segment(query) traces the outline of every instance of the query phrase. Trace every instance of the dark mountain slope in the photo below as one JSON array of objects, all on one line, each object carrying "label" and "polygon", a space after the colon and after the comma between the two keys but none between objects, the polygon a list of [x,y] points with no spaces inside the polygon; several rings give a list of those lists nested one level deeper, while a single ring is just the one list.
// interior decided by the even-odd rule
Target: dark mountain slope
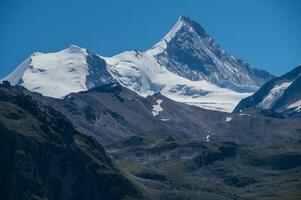
[{"label": "dark mountain slope", "polygon": [[282,119],[273,117],[265,116],[259,112],[241,113],[235,113],[231,114],[207,110],[176,102],[165,97],[158,93],[154,95],[143,98],[130,90],[114,83],[101,86],[88,91],[69,95],[62,100],[47,98],[34,94],[31,95],[38,101],[51,106],[65,115],[81,133],[91,135],[104,145],[109,145],[131,136],[137,136],[146,137],[150,140],[155,141],[159,139],[165,139],[171,136],[175,139],[196,139],[206,141],[208,136],[211,141],[228,141],[235,142],[239,144],[252,144],[295,143],[301,139],[301,127],[299,119]]},{"label": "dark mountain slope", "polygon": [[87,199],[91,200],[102,199],[125,199],[129,198],[133,199],[142,197],[137,189],[120,171],[116,169],[102,147],[94,140],[77,132],[64,116],[50,108],[34,102],[30,96],[23,95],[13,90],[1,86],[0,93],[0,154],[1,158],[0,167],[0,199],[11,200],[43,199],[54,200],[66,199],[79,200]]},{"label": "dark mountain slope", "polygon": [[[146,196],[152,199],[300,199],[300,172],[301,160],[299,120],[267,117],[255,112],[230,114],[206,110],[175,102],[158,94],[144,98],[116,84],[110,84],[77,94],[68,95],[63,101],[44,97],[36,93],[32,93],[22,87],[13,87],[5,84],[0,87],[0,154],[5,162],[0,162],[0,186],[3,199],[142,199]],[[99,144],[92,139],[77,132],[64,116],[51,108],[44,106],[46,103],[61,111],[84,133],[90,135],[107,144],[106,149],[116,165],[126,173],[131,182],[114,166]],[[132,183],[136,183],[144,191],[143,196]],[[100,122],[110,123],[114,129],[110,130]],[[106,135],[105,128],[115,136]],[[129,131],[129,138],[123,131]]]}]

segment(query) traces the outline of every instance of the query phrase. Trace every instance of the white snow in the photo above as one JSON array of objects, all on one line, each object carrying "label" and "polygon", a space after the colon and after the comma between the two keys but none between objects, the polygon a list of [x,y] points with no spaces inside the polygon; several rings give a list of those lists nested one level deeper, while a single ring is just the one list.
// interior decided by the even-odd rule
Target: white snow
[{"label": "white snow", "polygon": [[145,97],[158,92],[167,97],[176,101],[181,102],[208,109],[217,110],[227,112],[232,112],[232,111],[241,99],[251,95],[251,93],[238,93],[226,88],[221,88],[204,80],[198,81],[192,81],[173,73],[169,71],[163,66],[158,63],[152,52],[147,51],[145,52],[127,51],[112,57],[103,57],[109,65],[108,69],[113,77],[120,82],[120,84],[132,90]]},{"label": "white snow", "polygon": [[245,116],[250,117],[252,115],[249,114],[241,113],[237,115],[241,116]]},{"label": "white snow", "polygon": [[261,107],[267,109],[272,107],[273,103],[277,101],[282,95],[286,89],[290,86],[292,82],[282,82],[282,83],[275,85],[273,89],[267,94],[263,100],[259,105],[259,107]]},{"label": "white snow", "polygon": [[225,120],[225,122],[230,122],[232,119],[232,117],[226,117]]},{"label": "white snow", "polygon": [[162,53],[166,48],[168,43],[169,43],[179,30],[184,26],[184,23],[181,16],[176,23],[168,33],[156,44],[149,50],[148,50],[150,54],[155,55]]},{"label": "white snow", "polygon": [[87,54],[86,50],[75,46],[70,46],[70,47],[59,52],[55,53],[34,53],[19,66],[15,71],[5,78],[5,80],[8,80],[12,85],[16,85],[21,79],[21,85],[28,89],[32,91],[41,93],[45,96],[50,96],[56,98],[61,98],[67,95],[72,92],[77,92],[87,90],[85,83],[86,81],[86,77],[88,74],[88,67],[86,62],[86,58]]},{"label": "white snow", "polygon": [[21,77],[22,77],[24,73],[27,69],[30,64],[31,60],[31,58],[34,54],[33,55],[25,60],[11,73],[6,77],[2,80],[6,80],[9,81],[11,85],[15,85],[19,82]]},{"label": "white snow", "polygon": [[206,142],[210,142],[210,135],[207,135],[206,138]]},{"label": "white snow", "polygon": [[162,109],[161,104],[163,101],[162,99],[159,99],[155,102],[158,104],[153,105],[152,113],[154,117],[155,116],[159,115],[159,113],[163,111],[163,107]]},{"label": "white snow", "polygon": [[162,121],[166,122],[170,120],[171,119],[165,118],[161,118],[161,122]]},{"label": "white snow", "polygon": [[291,104],[288,106],[287,105],[287,109],[295,108],[294,109],[296,110],[294,111],[300,112],[301,110],[301,100],[296,101],[295,103]]}]

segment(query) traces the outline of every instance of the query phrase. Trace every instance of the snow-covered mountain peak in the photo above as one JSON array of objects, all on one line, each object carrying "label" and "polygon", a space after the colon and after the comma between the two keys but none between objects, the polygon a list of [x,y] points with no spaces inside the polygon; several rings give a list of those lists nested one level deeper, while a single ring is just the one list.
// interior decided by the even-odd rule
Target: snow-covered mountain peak
[{"label": "snow-covered mountain peak", "polygon": [[38,56],[39,55],[44,54],[41,52],[35,52],[31,54],[30,57]]},{"label": "snow-covered mountain peak", "polygon": [[251,68],[249,64],[229,54],[216,43],[211,36],[209,36],[201,25],[187,17],[182,16],[168,33],[156,44],[149,50],[147,52],[155,57],[158,62],[172,72],[193,81],[202,80],[206,80],[221,87],[225,87],[238,92],[254,92],[265,82],[274,77],[265,71]]},{"label": "snow-covered mountain peak", "polygon": [[167,34],[157,43],[149,50],[148,51],[149,53],[153,55],[157,55],[161,53],[166,49],[168,45],[177,35],[180,31],[184,32],[190,32],[197,36],[204,38],[208,36],[205,30],[196,22],[195,22],[188,17],[184,16],[180,16],[175,24]]},{"label": "snow-covered mountain peak", "polygon": [[199,36],[203,38],[209,37],[209,36],[206,32],[204,28],[197,22],[193,20],[192,21],[189,17],[185,16],[181,16],[180,18],[179,16],[178,23],[179,21],[184,25],[182,26],[186,31],[190,32],[194,32],[193,31]]},{"label": "snow-covered mountain peak", "polygon": [[87,49],[79,47],[80,46],[73,45],[69,45],[69,47],[61,51],[63,51],[71,53],[86,53],[87,51]]},{"label": "snow-covered mountain peak", "polygon": [[196,22],[190,19],[189,17],[185,16],[180,16],[178,20],[169,32],[165,35],[161,41],[166,40],[164,41],[170,42],[180,31],[185,32],[189,32],[194,33],[203,38],[208,37],[208,35],[202,26]]},{"label": "snow-covered mountain peak", "polygon": [[89,52],[85,49],[71,44],[69,47],[58,52],[50,53],[39,53],[41,52],[34,53],[30,56],[22,63],[9,75],[4,80],[8,81],[13,85],[21,85],[32,91],[41,93],[43,95],[57,98],[61,98],[72,92],[77,92],[86,90],[102,83],[106,83],[112,80],[111,76],[107,71],[105,61],[95,54]]}]

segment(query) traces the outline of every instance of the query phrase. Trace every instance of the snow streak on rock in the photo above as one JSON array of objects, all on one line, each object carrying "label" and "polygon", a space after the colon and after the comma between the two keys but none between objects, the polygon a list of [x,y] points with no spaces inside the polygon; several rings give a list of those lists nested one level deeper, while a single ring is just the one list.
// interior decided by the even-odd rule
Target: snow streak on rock
[{"label": "snow streak on rock", "polygon": [[163,101],[162,99],[159,99],[155,102],[158,104],[153,105],[153,109],[152,112],[153,116],[155,116],[159,115],[160,112],[163,111],[163,107],[162,109],[161,104]]}]

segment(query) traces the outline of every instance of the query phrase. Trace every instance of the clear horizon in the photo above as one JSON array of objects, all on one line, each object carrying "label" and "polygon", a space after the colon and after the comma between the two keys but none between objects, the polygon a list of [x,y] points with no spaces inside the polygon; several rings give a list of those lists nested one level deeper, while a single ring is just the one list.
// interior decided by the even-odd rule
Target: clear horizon
[{"label": "clear horizon", "polygon": [[265,70],[275,75],[282,75],[301,63],[301,13],[301,2],[296,0],[268,0],[262,1],[256,0],[251,2],[234,0],[225,2],[217,0],[211,1],[201,1],[195,2],[191,0],[183,2],[175,2],[170,0],[162,2],[158,0],[150,2],[143,2],[135,0],[125,2],[114,0],[109,2],[101,1],[92,1],[86,2],[77,0],[73,1],[47,1],[43,0],[15,1],[4,0],[0,2],[0,24],[1,28],[0,37],[0,66],[0,79],[5,77],[33,52],[53,52],[61,50],[72,44],[88,49],[103,56],[111,56],[127,50],[146,50],[160,40],[172,27],[176,22],[179,16],[184,15],[201,24],[220,46],[233,56],[241,58],[253,67]]}]

